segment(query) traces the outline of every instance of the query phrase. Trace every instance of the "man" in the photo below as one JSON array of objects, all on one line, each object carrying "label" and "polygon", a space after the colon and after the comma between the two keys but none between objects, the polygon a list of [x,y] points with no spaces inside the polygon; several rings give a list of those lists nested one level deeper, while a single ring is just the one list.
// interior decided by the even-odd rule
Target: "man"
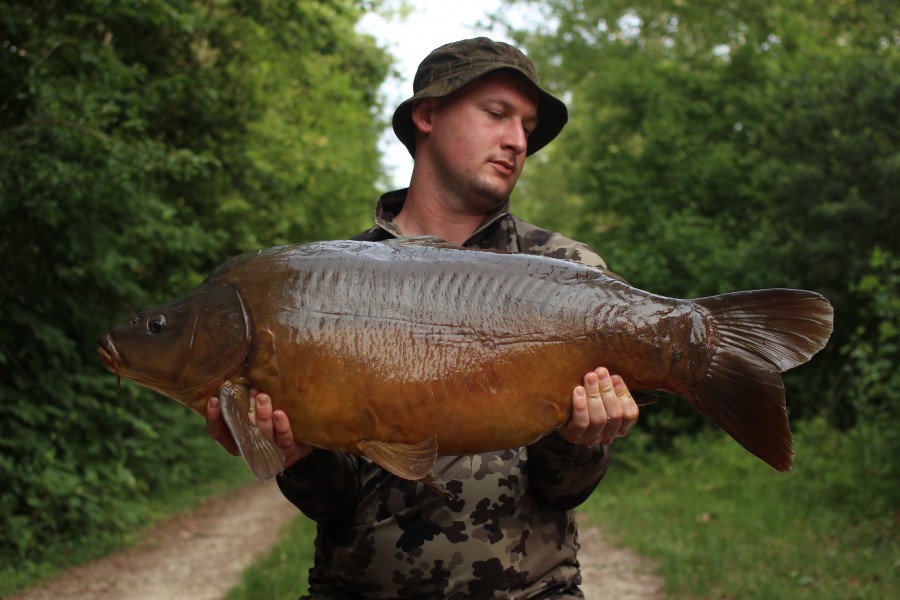
[{"label": "man", "polygon": [[[285,470],[277,479],[283,494],[318,524],[315,564],[310,573],[310,598],[584,598],[578,589],[577,530],[571,510],[587,498],[603,476],[609,461],[608,444],[628,431],[638,418],[638,408],[624,383],[601,367],[585,375],[584,382],[572,391],[572,418],[562,429],[527,447],[471,456],[440,457],[432,473],[454,495],[448,499],[417,482],[398,479],[363,457],[345,455],[295,444],[285,413],[272,410],[271,399],[263,394],[256,395],[255,422],[286,452]],[[395,132],[416,159],[409,189],[384,194],[376,208],[375,225],[355,239],[377,241],[408,235],[433,235],[464,246],[549,255],[603,267],[602,260],[586,246],[528,224],[508,213],[508,201],[527,157],[556,137],[568,118],[565,105],[539,87],[532,62],[512,46],[482,38],[449,44],[432,52],[419,67],[414,82],[414,96],[399,105],[392,121]],[[220,417],[216,400],[208,408],[209,434],[232,453],[238,452]]]}]

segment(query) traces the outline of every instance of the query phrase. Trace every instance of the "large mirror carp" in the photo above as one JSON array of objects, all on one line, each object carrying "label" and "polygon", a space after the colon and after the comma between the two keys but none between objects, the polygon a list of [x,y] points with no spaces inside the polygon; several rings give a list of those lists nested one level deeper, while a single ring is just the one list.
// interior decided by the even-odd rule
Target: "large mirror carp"
[{"label": "large mirror carp", "polygon": [[571,392],[587,372],[601,365],[622,376],[631,390],[664,390],[682,397],[752,453],[781,472],[790,468],[793,455],[781,372],[807,361],[828,342],[834,312],[826,299],[814,292],[784,289],[746,291],[692,300],[667,298],[639,290],[604,271],[562,260],[530,255],[465,249],[431,238],[406,238],[383,243],[340,241],[278,247],[244,254],[221,265],[194,291],[174,302],[146,310],[100,337],[99,351],[108,370],[171,398],[203,416],[208,399],[217,394],[227,422],[248,465],[261,482],[281,472],[283,457],[248,418],[250,387],[271,394],[274,408],[286,411],[297,441],[321,448],[364,455],[399,477],[427,480],[436,456],[478,453],[527,445],[564,424],[569,419]]}]

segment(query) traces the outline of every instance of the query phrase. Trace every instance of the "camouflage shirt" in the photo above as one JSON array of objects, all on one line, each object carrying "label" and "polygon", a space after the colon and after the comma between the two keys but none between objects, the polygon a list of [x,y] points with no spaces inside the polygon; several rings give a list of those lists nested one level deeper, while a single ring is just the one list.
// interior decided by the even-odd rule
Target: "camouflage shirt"
[{"label": "camouflage shirt", "polygon": [[[394,599],[581,598],[577,530],[572,509],[585,500],[600,481],[608,465],[608,449],[603,447],[593,449],[569,443],[553,433],[530,446],[469,456],[439,457],[432,474],[455,496],[447,499],[420,483],[398,479],[364,457],[317,450],[278,476],[278,484],[286,497],[317,523],[314,565],[309,574],[309,599]],[[531,253],[570,259],[604,268],[603,260],[586,246],[524,222],[502,208],[487,217],[465,246]],[[405,190],[384,194],[375,212],[376,225],[354,239],[379,241],[402,235],[393,222],[405,198]]]}]

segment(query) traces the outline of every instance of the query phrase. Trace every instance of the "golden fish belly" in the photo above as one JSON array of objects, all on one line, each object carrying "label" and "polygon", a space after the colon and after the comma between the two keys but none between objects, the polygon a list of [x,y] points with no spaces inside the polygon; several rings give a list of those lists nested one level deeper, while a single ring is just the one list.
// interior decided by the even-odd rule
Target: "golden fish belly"
[{"label": "golden fish belly", "polygon": [[441,454],[461,454],[515,447],[532,442],[565,422],[569,415],[572,389],[592,362],[556,347],[510,353],[506,358],[486,357],[478,371],[435,370],[435,377],[427,380],[387,379],[361,362],[333,356],[318,360],[295,382],[299,392],[283,388],[274,394],[276,406],[288,412],[297,440],[318,446],[356,452],[358,442],[368,440],[414,443],[436,436]]}]

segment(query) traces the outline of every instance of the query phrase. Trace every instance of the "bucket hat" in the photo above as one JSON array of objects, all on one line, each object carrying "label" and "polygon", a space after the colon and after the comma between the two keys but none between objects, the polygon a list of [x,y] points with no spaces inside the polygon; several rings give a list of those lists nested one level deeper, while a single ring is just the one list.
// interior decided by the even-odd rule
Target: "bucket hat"
[{"label": "bucket hat", "polygon": [[568,120],[568,112],[564,103],[540,87],[533,62],[519,50],[511,45],[484,37],[480,37],[446,44],[434,50],[420,63],[413,81],[413,96],[402,102],[395,111],[392,120],[393,131],[413,156],[415,149],[415,129],[411,118],[414,102],[424,98],[439,98],[449,95],[474,80],[491,72],[504,69],[514,71],[526,78],[538,92],[538,124],[528,139],[527,156],[535,153],[556,137]]}]

